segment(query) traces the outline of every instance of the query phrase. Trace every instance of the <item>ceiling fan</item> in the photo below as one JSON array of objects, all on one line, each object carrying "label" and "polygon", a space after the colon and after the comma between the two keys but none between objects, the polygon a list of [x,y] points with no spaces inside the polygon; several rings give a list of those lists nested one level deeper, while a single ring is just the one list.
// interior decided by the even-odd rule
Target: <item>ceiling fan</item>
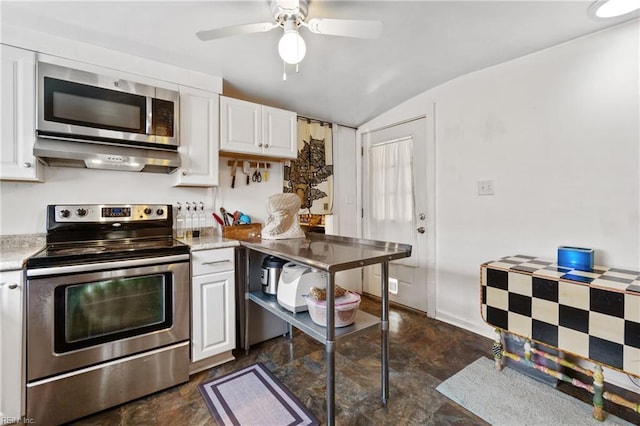
[{"label": "ceiling fan", "polygon": [[[284,33],[278,44],[278,51],[285,64],[292,64],[297,66],[302,60],[306,53],[306,44],[298,32],[299,26],[306,27],[311,33],[369,39],[378,38],[382,34],[383,25],[381,21],[317,18],[308,19],[308,0],[270,0],[270,6],[274,21],[270,22],[252,23],[200,31],[195,34],[200,40],[205,41],[239,35],[269,31],[275,28],[280,27],[284,29]],[[283,78],[286,79],[286,71]]]}]

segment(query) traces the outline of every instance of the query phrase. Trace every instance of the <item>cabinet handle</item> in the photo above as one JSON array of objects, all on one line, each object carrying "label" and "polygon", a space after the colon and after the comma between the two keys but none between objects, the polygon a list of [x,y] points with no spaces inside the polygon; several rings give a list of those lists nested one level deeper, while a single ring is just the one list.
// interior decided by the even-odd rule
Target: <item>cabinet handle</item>
[{"label": "cabinet handle", "polygon": [[[16,289],[18,286],[19,285],[15,283],[12,283],[8,284],[8,288],[11,289]],[[6,285],[7,283],[5,282],[1,282],[0,285],[0,287],[2,287]]]},{"label": "cabinet handle", "polygon": [[32,166],[33,165],[29,162],[25,162],[24,164],[23,162],[23,166],[26,168],[31,168]]},{"label": "cabinet handle", "polygon": [[231,260],[226,259],[224,260],[219,260],[206,262],[202,262],[202,265],[216,264],[227,263],[231,263]]},{"label": "cabinet handle", "polygon": [[262,143],[258,143],[258,146],[261,147],[264,145]]},{"label": "cabinet handle", "polygon": [[188,172],[186,171],[182,171],[182,175],[185,176],[187,176]]},{"label": "cabinet handle", "polygon": [[265,148],[268,148],[269,146],[268,142],[267,144],[266,142],[264,145]]}]

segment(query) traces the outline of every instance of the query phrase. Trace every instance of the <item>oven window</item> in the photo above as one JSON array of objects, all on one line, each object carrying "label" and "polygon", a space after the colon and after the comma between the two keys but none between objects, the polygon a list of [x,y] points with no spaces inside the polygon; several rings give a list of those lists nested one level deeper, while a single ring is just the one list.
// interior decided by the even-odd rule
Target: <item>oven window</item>
[{"label": "oven window", "polygon": [[55,348],[57,353],[65,352],[138,335],[169,327],[172,325],[171,273],[113,279],[65,286],[56,288],[55,305]]}]

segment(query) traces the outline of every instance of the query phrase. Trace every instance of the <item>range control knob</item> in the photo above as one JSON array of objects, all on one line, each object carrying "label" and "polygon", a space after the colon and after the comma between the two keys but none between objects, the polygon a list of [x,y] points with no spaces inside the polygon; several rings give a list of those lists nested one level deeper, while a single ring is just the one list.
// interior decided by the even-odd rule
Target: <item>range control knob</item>
[{"label": "range control knob", "polygon": [[161,208],[160,208],[156,210],[156,214],[159,216],[162,216],[164,214],[164,210]]},{"label": "range control knob", "polygon": [[76,214],[81,217],[86,216],[88,212],[87,209],[81,208],[80,208],[76,210]]},{"label": "range control knob", "polygon": [[152,213],[152,209],[148,207],[144,209],[145,216],[146,215],[150,215]]},{"label": "range control knob", "polygon": [[60,211],[60,215],[62,218],[66,218],[70,217],[71,212],[67,209],[64,209]]}]

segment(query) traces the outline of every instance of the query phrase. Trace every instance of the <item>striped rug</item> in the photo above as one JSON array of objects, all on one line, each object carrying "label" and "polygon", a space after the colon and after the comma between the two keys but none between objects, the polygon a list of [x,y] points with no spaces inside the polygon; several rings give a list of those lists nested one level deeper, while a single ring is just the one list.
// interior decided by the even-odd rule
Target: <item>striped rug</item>
[{"label": "striped rug", "polygon": [[261,363],[256,363],[242,369],[200,385],[199,389],[213,417],[218,425],[239,425],[246,426],[259,425],[263,426],[300,425],[319,425],[319,420]]}]

